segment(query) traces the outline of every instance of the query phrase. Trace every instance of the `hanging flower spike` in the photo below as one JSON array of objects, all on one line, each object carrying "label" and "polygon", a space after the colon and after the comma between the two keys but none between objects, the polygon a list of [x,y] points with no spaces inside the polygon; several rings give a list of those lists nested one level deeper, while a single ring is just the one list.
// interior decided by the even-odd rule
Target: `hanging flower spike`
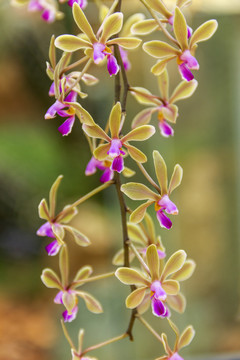
[{"label": "hanging flower spike", "polygon": [[168,122],[175,124],[178,116],[178,107],[174,104],[178,101],[190,97],[195,91],[198,84],[196,80],[188,81],[190,82],[183,81],[177,86],[169,98],[169,84],[168,73],[166,69],[158,76],[158,85],[161,96],[161,100],[156,96],[152,95],[151,92],[144,88],[138,87],[131,87],[131,93],[136,99],[140,103],[146,105],[152,105],[152,107],[144,109],[140,113],[136,115],[132,122],[132,128],[147,124],[151,121],[152,114],[157,113],[158,117],[158,124],[161,135],[165,137],[174,136],[174,129],[170,126]]},{"label": "hanging flower spike", "polygon": [[49,23],[53,23],[56,19],[60,19],[63,17],[63,13],[58,11],[57,2],[54,0],[30,0],[28,6],[28,11],[33,12],[41,12],[41,16],[43,20]]},{"label": "hanging flower spike", "polygon": [[118,45],[125,49],[134,49],[138,47],[142,40],[135,37],[122,37],[112,38],[112,36],[119,33],[122,27],[123,21],[123,15],[120,11],[110,15],[104,20],[101,33],[99,37],[95,35],[92,28],[83,12],[78,4],[74,2],[73,7],[73,16],[76,23],[79,28],[85,35],[87,39],[72,35],[63,35],[56,38],[55,42],[55,46],[60,49],[67,52],[71,52],[82,49],[89,58],[93,59],[95,64],[100,64],[107,57],[107,65],[110,76],[116,75],[119,70],[119,67],[111,49],[114,44]]},{"label": "hanging flower spike", "polygon": [[161,59],[152,67],[151,71],[156,75],[160,75],[164,70],[169,61],[175,58],[177,61],[179,72],[184,80],[191,81],[194,77],[191,70],[199,70],[199,65],[196,59],[193,55],[195,52],[198,42],[205,41],[212,37],[216,30],[218,25],[216,20],[210,20],[201,25],[192,35],[189,42],[188,39],[188,33],[187,24],[184,16],[178,7],[176,6],[173,25],[175,37],[178,42],[180,50],[178,50],[165,42],[159,41],[152,41],[146,42],[143,46],[144,51],[156,58]]},{"label": "hanging flower spike", "polygon": [[68,255],[66,245],[63,245],[60,252],[59,261],[59,267],[61,275],[61,280],[58,276],[53,270],[49,269],[44,269],[41,276],[41,279],[45,286],[49,288],[54,288],[59,290],[57,294],[54,299],[55,304],[63,304],[66,309],[62,314],[63,318],[65,322],[71,322],[76,318],[78,310],[78,297],[81,297],[84,301],[89,311],[96,313],[101,313],[102,309],[101,304],[91,295],[87,292],[78,290],[78,287],[82,286],[92,273],[93,269],[89,266],[85,266],[80,269],[77,273],[72,282],[69,282]]},{"label": "hanging flower spike", "polygon": [[127,149],[130,156],[136,161],[141,163],[147,160],[145,154],[135,147],[129,144],[128,141],[141,141],[145,140],[149,138],[155,133],[155,129],[153,126],[149,125],[142,126],[132,130],[127,134],[120,138],[121,124],[121,119],[122,115],[121,106],[120,102],[117,102],[113,107],[110,114],[109,120],[109,124],[111,136],[110,138],[96,123],[93,127],[85,124],[83,125],[83,129],[88,136],[105,140],[108,143],[99,145],[95,150],[93,154],[95,158],[101,161],[105,161],[109,156],[112,160],[112,163],[110,169],[117,172],[121,173],[124,169],[124,164],[123,155],[125,155],[125,151],[123,150],[123,146]]},{"label": "hanging flower spike", "polygon": [[123,193],[133,200],[147,200],[147,202],[142,204],[138,208],[134,210],[130,216],[130,222],[138,223],[142,220],[145,215],[147,209],[150,205],[155,204],[155,209],[157,218],[161,227],[168,229],[172,228],[172,223],[165,213],[173,215],[179,214],[176,205],[168,198],[173,190],[180,185],[182,179],[182,175],[183,171],[180,165],[175,165],[173,173],[168,187],[167,168],[165,162],[159,152],[155,151],[153,153],[154,165],[156,174],[159,184],[158,194],[149,189],[148,187],[140,183],[129,183],[122,185],[121,190]]},{"label": "hanging flower spike", "polygon": [[[89,239],[83,234],[76,229],[68,225],[67,225],[73,218],[78,213],[77,208],[70,208],[70,210],[65,212],[65,215],[62,217],[56,216],[55,212],[57,191],[63,177],[61,174],[56,180],[52,186],[50,190],[49,197],[49,208],[46,200],[42,199],[38,207],[39,215],[41,219],[47,220],[37,231],[37,236],[45,236],[56,239],[45,247],[46,250],[49,256],[53,256],[56,255],[64,244],[63,240],[65,235],[65,230],[69,232],[73,236],[76,243],[81,246],[86,246],[90,245]],[[63,210],[67,210],[66,206]]]},{"label": "hanging flower spike", "polygon": [[144,267],[145,273],[131,268],[123,267],[118,268],[114,275],[123,283],[127,285],[134,285],[138,287],[126,298],[126,307],[132,309],[137,307],[141,314],[141,307],[144,306],[144,311],[146,311],[151,304],[152,308],[152,312],[155,316],[162,317],[170,317],[170,312],[167,305],[172,306],[172,297],[179,303],[179,308],[175,307],[174,310],[183,311],[183,304],[180,303],[181,296],[179,296],[180,286],[178,280],[173,280],[174,274],[177,274],[184,266],[186,262],[186,253],[182,250],[175,252],[168,260],[160,274],[160,262],[156,246],[153,244],[148,246],[146,254],[146,262]]},{"label": "hanging flower spike", "polygon": [[180,333],[176,325],[169,319],[168,320],[169,324],[175,333],[176,337],[175,344],[173,350],[169,345],[167,335],[164,333],[161,334],[162,341],[166,354],[165,356],[158,357],[158,358],[154,360],[184,360],[178,353],[179,350],[184,347],[189,345],[194,337],[195,335],[195,331],[191,325],[190,325],[184,329],[184,330],[180,335]]}]

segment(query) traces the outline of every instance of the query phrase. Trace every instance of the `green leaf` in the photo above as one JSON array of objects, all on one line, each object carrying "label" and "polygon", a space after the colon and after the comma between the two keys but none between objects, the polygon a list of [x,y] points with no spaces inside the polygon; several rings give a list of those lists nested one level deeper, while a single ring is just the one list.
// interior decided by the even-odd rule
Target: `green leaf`
[{"label": "green leaf", "polygon": [[121,191],[131,199],[134,200],[147,200],[149,199],[154,201],[158,201],[159,199],[159,195],[158,195],[151,190],[146,186],[140,183],[130,182],[126,184],[123,184],[121,187]]},{"label": "green leaf", "polygon": [[48,268],[46,269],[44,269],[41,276],[41,279],[45,286],[49,288],[56,288],[60,290],[64,289],[63,288],[60,280],[57,274],[52,270]]}]

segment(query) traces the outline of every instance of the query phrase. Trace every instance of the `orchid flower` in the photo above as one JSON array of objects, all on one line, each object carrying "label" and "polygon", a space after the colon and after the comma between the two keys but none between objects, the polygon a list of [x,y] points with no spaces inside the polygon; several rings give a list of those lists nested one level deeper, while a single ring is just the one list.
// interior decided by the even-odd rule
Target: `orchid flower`
[{"label": "orchid flower", "polygon": [[132,122],[132,128],[135,128],[141,125],[144,125],[149,123],[153,114],[157,112],[158,118],[158,125],[162,136],[166,137],[173,136],[174,132],[173,128],[169,124],[168,122],[175,124],[178,116],[178,107],[174,104],[178,101],[190,97],[194,92],[198,84],[196,80],[192,80],[188,82],[183,81],[176,87],[171,96],[169,96],[169,84],[168,73],[166,69],[158,77],[158,85],[161,96],[160,98],[156,96],[152,95],[150,91],[144,88],[139,87],[135,87],[131,88],[131,92],[138,102],[145,105],[152,105],[152,107],[144,109],[140,113],[136,115]]},{"label": "orchid flower", "polygon": [[190,344],[195,335],[195,331],[191,325],[187,326],[181,334],[180,333],[176,325],[169,319],[168,320],[168,321],[176,336],[175,344],[173,349],[171,349],[168,342],[167,335],[164,333],[161,334],[162,342],[163,345],[166,353],[166,355],[157,358],[154,360],[184,360],[178,353],[178,351],[187,346]]},{"label": "orchid flower", "polygon": [[95,35],[93,30],[86,17],[78,4],[74,2],[73,7],[73,16],[76,23],[79,28],[83,33],[83,36],[65,35],[57,37],[55,41],[55,46],[60,49],[67,52],[72,52],[80,49],[84,50],[85,54],[94,61],[95,64],[100,64],[107,57],[107,66],[110,76],[118,74],[119,66],[111,48],[114,45],[118,45],[125,49],[134,49],[139,46],[141,40],[135,37],[119,37],[113,38],[113,35],[118,34],[122,28],[123,20],[123,15],[121,12],[117,12],[106,17],[102,25],[102,30],[99,37]]},{"label": "orchid flower", "polygon": [[[63,17],[63,13],[58,11],[57,1],[53,0],[30,0],[28,4],[28,11],[33,12],[41,12],[41,16],[43,20],[49,23],[53,23],[56,19],[60,19]],[[18,3],[18,1],[15,2]]]},{"label": "orchid flower", "polygon": [[81,297],[84,301],[88,310],[94,313],[102,313],[102,308],[99,302],[91,295],[87,292],[78,290],[78,287],[82,286],[92,273],[93,269],[89,266],[85,266],[80,269],[77,273],[72,282],[69,282],[68,277],[68,257],[66,245],[63,245],[60,252],[59,261],[59,266],[61,275],[61,279],[52,269],[44,269],[41,276],[41,279],[45,286],[49,288],[54,288],[59,290],[57,294],[54,299],[55,304],[63,304],[66,309],[62,314],[63,318],[65,322],[69,322],[73,321],[76,317],[78,310],[78,297]]},{"label": "orchid flower", "polygon": [[179,71],[184,81],[185,80],[190,81],[194,79],[194,77],[191,70],[199,70],[199,65],[194,55],[196,49],[199,42],[207,40],[212,37],[216,30],[218,25],[216,20],[210,20],[204,23],[199,27],[195,31],[192,35],[189,42],[187,24],[185,18],[180,9],[176,6],[174,17],[173,27],[175,36],[179,46],[179,50],[170,45],[162,41],[155,40],[144,43],[143,46],[144,51],[155,58],[161,59],[150,69],[154,75],[160,75],[164,70],[168,62],[173,59],[176,59]]},{"label": "orchid flower", "polygon": [[126,307],[132,309],[137,307],[140,313],[147,311],[151,302],[152,312],[155,316],[162,317],[170,317],[170,311],[168,307],[175,303],[178,305],[172,308],[182,313],[185,308],[185,300],[181,294],[179,294],[180,289],[179,280],[182,280],[181,275],[183,273],[188,275],[184,279],[188,278],[192,273],[195,267],[192,261],[190,267],[188,261],[186,265],[186,253],[182,250],[177,251],[170,257],[161,271],[160,270],[160,260],[158,254],[156,245],[154,244],[148,246],[146,253],[146,262],[144,268],[145,271],[141,271],[125,267],[118,268],[114,275],[123,283],[127,285],[134,285],[138,287],[126,298]]},{"label": "orchid flower", "polygon": [[[158,20],[163,24],[170,24],[173,31],[174,16],[174,11],[170,11],[166,6],[161,0],[145,0],[145,3],[152,9],[159,13],[164,17]],[[162,30],[157,20],[155,19],[143,19],[145,20],[141,20],[133,25],[131,29],[132,33],[136,35],[146,35],[151,33],[156,30]],[[181,9],[189,5],[191,1],[192,0],[177,0],[175,6],[179,7]],[[187,25],[188,37],[189,39],[192,34],[192,30],[191,27]]]},{"label": "orchid flower", "polygon": [[[88,163],[85,170],[85,174],[86,176],[93,175],[97,170],[98,169],[102,171],[103,171],[103,173],[100,178],[100,182],[104,183],[109,181],[113,179],[114,175],[114,171],[111,169],[112,163],[113,160],[109,157],[105,160],[101,161],[97,160],[93,155],[92,157]],[[126,167],[124,167],[123,171],[123,175],[126,177],[130,177],[134,175],[135,173],[134,171]]]},{"label": "orchid flower", "polygon": [[139,223],[143,218],[145,214],[147,209],[150,205],[154,204],[155,206],[156,215],[161,227],[169,229],[172,227],[172,223],[170,219],[166,216],[165,212],[172,215],[178,215],[178,210],[176,206],[169,198],[170,195],[174,189],[180,185],[182,179],[182,175],[183,171],[180,165],[177,164],[174,169],[170,182],[168,187],[167,168],[164,160],[158,151],[154,151],[153,154],[154,164],[155,170],[159,185],[155,184],[158,194],[149,189],[148,187],[140,183],[129,183],[122,185],[121,189],[123,193],[133,200],[149,200],[145,203],[144,203],[134,210],[130,216],[130,221],[135,223]]},{"label": "orchid flower", "polygon": [[77,208],[71,208],[67,211],[68,205],[63,210],[63,217],[60,212],[57,216],[55,213],[56,201],[57,190],[63,177],[61,174],[56,180],[52,186],[50,190],[49,197],[49,207],[46,200],[42,199],[39,205],[39,217],[42,219],[47,220],[37,231],[37,236],[46,236],[54,239],[54,241],[49,244],[45,248],[49,256],[53,256],[57,254],[62,246],[64,245],[64,240],[65,230],[69,232],[73,236],[76,243],[81,246],[86,246],[90,245],[90,240],[83,234],[78,230],[68,225],[67,225],[73,218],[78,213]]},{"label": "orchid flower", "polygon": [[147,125],[141,126],[136,129],[134,129],[127,134],[123,136],[120,135],[121,127],[121,122],[122,114],[120,101],[114,105],[110,114],[109,121],[109,125],[111,134],[110,138],[105,131],[101,127],[96,124],[92,125],[83,124],[83,129],[88,136],[105,140],[108,143],[104,144],[100,144],[95,150],[93,154],[95,158],[101,161],[105,160],[109,157],[113,160],[110,169],[113,171],[122,172],[124,168],[124,162],[123,157],[126,153],[123,149],[124,146],[127,149],[130,156],[136,161],[141,163],[147,160],[145,154],[135,147],[129,144],[128,141],[140,141],[145,140],[151,137],[155,133],[155,129],[152,125]]},{"label": "orchid flower", "polygon": [[[150,244],[155,244],[156,246],[159,259],[165,258],[166,254],[160,236],[156,236],[154,225],[153,221],[150,215],[146,213],[144,219],[146,224],[140,223],[142,224],[137,224],[130,222],[127,223],[129,241],[135,245],[137,250],[143,257],[145,259],[147,248]],[[114,265],[120,266],[124,264],[124,249],[120,249],[115,255],[112,261]],[[135,258],[135,254],[130,245],[129,250],[129,261],[131,262]]]},{"label": "orchid flower", "polygon": [[69,0],[68,3],[68,5],[72,7],[74,3],[77,3],[80,7],[81,9],[85,9],[88,3],[87,0]]}]

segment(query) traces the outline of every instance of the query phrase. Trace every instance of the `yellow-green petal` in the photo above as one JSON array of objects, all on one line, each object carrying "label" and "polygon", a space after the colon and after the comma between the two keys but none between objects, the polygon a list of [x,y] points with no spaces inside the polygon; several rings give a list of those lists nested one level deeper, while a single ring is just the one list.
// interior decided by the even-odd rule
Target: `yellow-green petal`
[{"label": "yellow-green petal", "polygon": [[134,223],[128,222],[127,225],[128,231],[128,235],[130,239],[131,240],[145,246],[147,243],[147,238],[142,230],[139,225],[137,225]]},{"label": "yellow-green petal", "polygon": [[113,14],[112,14],[106,18],[103,23],[103,28],[102,33],[100,37],[99,42],[105,44],[110,37],[115,34],[118,34],[120,31],[122,27],[123,21],[123,15],[121,12],[117,12]]},{"label": "yellow-green petal", "polygon": [[49,288],[56,288],[61,290],[62,288],[61,282],[57,274],[52,270],[48,268],[46,269],[44,269],[41,276],[41,279],[45,286]]},{"label": "yellow-green petal", "polygon": [[161,95],[164,100],[168,100],[169,96],[169,78],[167,70],[164,70],[158,77],[158,85],[160,92]]},{"label": "yellow-green petal", "polygon": [[132,30],[131,32],[132,26],[133,26],[141,21],[145,18],[145,15],[141,13],[138,13],[131,15],[125,22],[122,29],[121,33],[121,37],[128,37],[132,35]]},{"label": "yellow-green petal", "polygon": [[194,93],[198,85],[198,82],[194,79],[188,82],[186,81],[183,81],[176,87],[171,96],[169,100],[170,103],[174,103],[177,101],[188,98]]},{"label": "yellow-green petal", "polygon": [[130,221],[134,223],[138,223],[142,221],[146,213],[147,207],[149,207],[153,202],[154,201],[149,201],[143,204],[142,204],[133,211],[130,216]]},{"label": "yellow-green petal", "polygon": [[167,8],[161,0],[145,0],[146,4],[152,8],[154,10],[158,12],[163,15],[167,19],[172,16],[172,14]]},{"label": "yellow-green petal", "polygon": [[42,199],[38,207],[38,213],[40,218],[45,220],[50,221],[51,219],[49,211],[47,201],[46,203],[46,199]]},{"label": "yellow-green petal", "polygon": [[143,50],[149,54],[150,55],[156,58],[161,58],[168,57],[172,55],[173,55],[177,56],[179,53],[179,51],[167,43],[163,42],[164,41],[152,40],[154,41],[150,41],[143,44]]},{"label": "yellow-green petal", "polygon": [[134,49],[138,47],[142,41],[141,39],[134,37],[118,37],[120,38],[115,38],[111,40],[110,39],[107,43],[108,46],[116,44],[120,46],[125,49]]},{"label": "yellow-green petal", "polygon": [[77,245],[85,247],[90,245],[91,243],[87,236],[83,234],[78,230],[70,226],[64,226],[65,229],[73,236],[75,241]]},{"label": "yellow-green petal", "polygon": [[73,5],[73,16],[76,23],[80,30],[87,35],[87,36],[92,43],[97,42],[97,40],[92,28],[80,6],[75,2]]},{"label": "yellow-green petal", "polygon": [[191,37],[190,44],[190,48],[192,49],[194,45],[198,43],[199,42],[205,41],[209,39],[213,36],[216,31],[218,26],[218,22],[217,21],[213,19],[206,22],[199,26],[194,32]]},{"label": "yellow-green petal", "polygon": [[158,280],[159,278],[159,258],[156,246],[155,244],[150,244],[152,245],[148,246],[146,254],[147,264],[151,273],[152,281]]},{"label": "yellow-green petal", "polygon": [[189,259],[188,258],[184,264],[181,269],[174,273],[171,278],[178,281],[182,281],[186,280],[191,277],[196,267],[196,263],[193,260]]},{"label": "yellow-green petal", "polygon": [[58,177],[53,184],[50,190],[49,197],[49,210],[51,218],[53,218],[55,213],[56,199],[57,191],[63,177],[63,175],[59,175]]},{"label": "yellow-green petal", "polygon": [[162,287],[167,294],[170,295],[175,295],[179,292],[180,288],[179,283],[177,281],[170,279],[171,280],[166,280],[162,282]]},{"label": "yellow-green petal", "polygon": [[85,266],[80,269],[79,270],[74,278],[73,282],[77,281],[84,280],[88,278],[92,274],[93,270],[91,266]]},{"label": "yellow-green petal", "polygon": [[180,349],[184,347],[189,345],[194,337],[195,335],[195,331],[191,325],[184,330],[180,337],[177,345],[178,347],[178,349]]},{"label": "yellow-green petal", "polygon": [[110,148],[110,143],[106,143],[108,144],[102,144],[97,147],[94,151],[93,154],[96,159],[100,161],[101,161],[105,160],[108,156],[108,152]]},{"label": "yellow-green petal", "polygon": [[145,296],[147,287],[140,287],[132,292],[126,299],[126,307],[131,309],[135,308],[141,304]]},{"label": "yellow-green petal", "polygon": [[176,122],[178,115],[178,107],[176,105],[172,104],[168,104],[168,105],[164,107],[163,106],[161,110],[165,119],[173,123],[177,123]]},{"label": "yellow-green petal", "polygon": [[100,302],[87,292],[80,291],[76,291],[77,295],[83,298],[88,309],[90,311],[93,313],[97,313],[96,314],[104,312],[103,311],[102,307],[100,303]]},{"label": "yellow-green petal", "polygon": [[169,185],[169,191],[168,189],[169,194],[181,184],[182,179],[183,175],[183,171],[182,167],[178,164],[176,165],[175,165],[174,169]]},{"label": "yellow-green petal", "polygon": [[119,136],[120,127],[121,121],[121,106],[120,102],[117,102],[113,107],[110,114],[109,121],[109,125],[112,139],[113,138],[118,138]]},{"label": "yellow-green petal", "polygon": [[110,142],[111,140],[107,134],[105,132],[100,126],[96,124],[92,126],[91,126],[84,124],[83,125],[82,129],[83,127],[84,133],[85,131],[87,135],[94,138],[99,138],[107,141]]},{"label": "yellow-green petal", "polygon": [[158,201],[159,199],[159,195],[155,193],[146,186],[144,184],[132,182],[128,182],[130,183],[124,184],[121,187],[121,191],[131,199],[134,200],[147,200],[149,199],[154,201]]},{"label": "yellow-green petal", "polygon": [[183,250],[179,250],[173,254],[168,260],[165,265],[161,276],[161,280],[163,281],[170,275],[176,272],[180,269],[181,269],[184,264],[186,260],[186,252]]},{"label": "yellow-green petal", "polygon": [[77,299],[75,294],[65,291],[64,292],[62,298],[63,303],[69,313],[71,313],[73,309],[76,305],[76,301]]},{"label": "yellow-green petal", "polygon": [[131,93],[140,104],[142,104],[147,105],[145,104],[151,105],[155,105],[155,106],[159,104],[159,105],[163,103],[162,102],[154,97],[154,96],[148,89],[141,87],[131,87]]},{"label": "yellow-green petal", "polygon": [[155,76],[157,76],[161,75],[166,68],[168,62],[175,58],[175,56],[168,56],[170,57],[165,57],[164,59],[159,61],[154,65],[152,66],[151,71]]},{"label": "yellow-green petal", "polygon": [[72,35],[61,35],[57,37],[55,41],[55,46],[60,49],[67,52],[70,52],[91,47],[91,44],[88,42],[76,36]]},{"label": "yellow-green petal", "polygon": [[186,305],[186,300],[183,294],[181,293],[176,294],[178,295],[168,295],[167,300],[167,301],[171,308],[172,308],[176,311],[180,313],[183,313],[185,311]]},{"label": "yellow-green petal", "polygon": [[140,35],[146,35],[151,33],[156,30],[159,26],[155,19],[147,19],[138,22],[132,26],[131,31],[133,34]]},{"label": "yellow-green petal", "polygon": [[188,35],[187,24],[184,16],[181,11],[177,6],[175,9],[175,11],[173,27],[175,35],[175,36],[183,51],[187,49],[188,49]]},{"label": "yellow-green petal", "polygon": [[131,158],[135,161],[141,163],[143,163],[147,161],[147,157],[146,156],[142,151],[131,145],[127,144],[125,144],[125,148],[126,147]]},{"label": "yellow-green petal", "polygon": [[125,267],[119,267],[115,273],[115,275],[123,284],[130,285],[144,285],[148,286],[149,284],[149,282],[141,273],[134,269]]},{"label": "yellow-green petal", "polygon": [[143,110],[135,116],[132,122],[131,127],[134,128],[144,125],[148,124],[150,122],[153,112],[157,111],[157,109],[153,108],[148,108]]},{"label": "yellow-green petal", "polygon": [[154,150],[153,153],[154,165],[156,174],[161,190],[161,196],[165,195],[168,191],[168,187],[167,170],[166,164],[164,160],[158,151]]},{"label": "yellow-green petal", "polygon": [[155,132],[155,127],[154,127],[150,125],[142,125],[132,130],[127,134],[121,138],[122,143],[126,142],[127,141],[141,141],[149,139]]}]

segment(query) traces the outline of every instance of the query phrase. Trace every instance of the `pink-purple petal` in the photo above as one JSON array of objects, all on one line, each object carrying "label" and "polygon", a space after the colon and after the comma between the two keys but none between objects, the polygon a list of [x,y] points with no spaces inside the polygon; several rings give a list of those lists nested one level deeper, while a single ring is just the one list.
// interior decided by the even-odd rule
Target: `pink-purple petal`
[{"label": "pink-purple petal", "polygon": [[185,360],[176,352],[168,359],[171,360]]},{"label": "pink-purple petal", "polygon": [[165,300],[167,296],[166,293],[162,287],[160,281],[157,280],[153,282],[150,287],[151,291],[155,294],[152,296],[160,300]]},{"label": "pink-purple petal", "polygon": [[123,64],[126,71],[130,70],[131,68],[131,64],[128,58],[128,52],[121,47],[119,45],[119,49]]},{"label": "pink-purple petal", "polygon": [[48,244],[45,248],[45,249],[47,252],[49,256],[53,256],[57,255],[61,247],[62,246],[58,244],[57,240],[54,240],[54,241]]},{"label": "pink-purple petal", "polygon": [[73,321],[76,317],[77,316],[78,308],[76,305],[74,308],[73,308],[71,313],[66,310],[62,313],[62,314],[64,321],[65,322],[69,322]]},{"label": "pink-purple petal", "polygon": [[111,170],[116,171],[119,173],[121,173],[123,171],[124,167],[124,161],[122,156],[120,155],[116,157],[115,157],[111,165]]},{"label": "pink-purple petal", "polygon": [[42,16],[42,19],[49,23],[55,22],[54,21],[56,16],[55,11],[46,9],[47,10],[44,10],[41,16]]},{"label": "pink-purple petal", "polygon": [[48,222],[44,223],[37,231],[37,235],[40,236],[45,236],[53,238],[55,238],[55,236],[52,230],[52,227],[50,223]]},{"label": "pink-purple petal", "polygon": [[40,4],[39,0],[31,0],[28,5],[28,10],[32,12],[39,11],[43,10],[44,9],[42,5]]},{"label": "pink-purple petal", "polygon": [[106,168],[104,172],[103,173],[100,178],[100,182],[103,183],[107,182],[113,179],[114,173],[110,168]]},{"label": "pink-purple petal", "polygon": [[68,3],[68,5],[72,7],[75,2],[79,5],[81,9],[84,9],[87,5],[87,0],[69,0]]},{"label": "pink-purple petal", "polygon": [[175,204],[169,199],[168,195],[164,195],[158,202],[158,203],[161,207],[163,209],[169,214],[176,215],[178,214],[178,210]]},{"label": "pink-purple petal", "polygon": [[115,75],[118,73],[119,69],[120,69],[116,59],[113,55],[108,55],[107,64],[107,68],[110,76]]},{"label": "pink-purple petal", "polygon": [[167,309],[166,307],[161,300],[159,300],[154,297],[152,299],[152,311],[155,316],[160,317],[166,317],[167,315]]},{"label": "pink-purple petal", "polygon": [[105,46],[104,44],[98,43],[94,43],[93,46],[93,59],[95,63],[95,64],[99,64],[105,57],[106,55],[104,54]]},{"label": "pink-purple petal", "polygon": [[67,106],[66,105],[57,100],[47,111],[45,115],[45,119],[49,119],[54,118],[59,110],[60,110]]},{"label": "pink-purple petal", "polygon": [[158,210],[156,214],[161,227],[163,227],[167,229],[170,229],[172,227],[172,223],[170,219],[164,214],[163,210]]},{"label": "pink-purple petal", "polygon": [[58,129],[59,132],[64,136],[66,136],[70,134],[75,121],[75,116],[72,116],[68,118]]},{"label": "pink-purple petal", "polygon": [[59,291],[55,297],[54,299],[54,303],[59,304],[63,304],[62,298],[63,294],[63,291]]},{"label": "pink-purple petal", "polygon": [[106,153],[112,158],[114,158],[120,155],[121,155],[121,150],[120,150],[122,146],[122,144],[120,140],[118,139],[112,139],[111,142],[110,148],[108,152]]},{"label": "pink-purple petal", "polygon": [[194,79],[194,77],[192,73],[188,68],[185,63],[181,63],[183,64],[178,65],[178,68],[183,80],[185,80],[190,81]]},{"label": "pink-purple petal", "polygon": [[191,54],[189,50],[185,50],[180,57],[180,60],[184,62],[187,66],[190,69],[197,70],[199,69],[199,65],[195,57],[192,55]]},{"label": "pink-purple petal", "polygon": [[170,125],[164,120],[163,121],[159,121],[159,128],[162,135],[162,136],[167,137],[172,136],[174,135],[174,131]]}]

